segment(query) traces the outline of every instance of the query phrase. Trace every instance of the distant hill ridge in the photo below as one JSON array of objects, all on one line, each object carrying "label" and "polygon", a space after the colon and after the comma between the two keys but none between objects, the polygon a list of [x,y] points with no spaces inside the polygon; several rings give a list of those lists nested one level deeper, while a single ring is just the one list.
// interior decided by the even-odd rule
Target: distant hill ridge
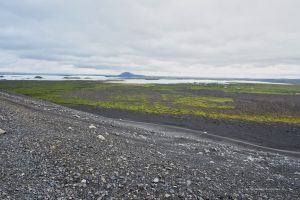
[{"label": "distant hill ridge", "polygon": [[119,75],[118,76],[118,77],[127,78],[142,77],[144,77],[144,75],[140,75],[134,74],[130,72],[124,72]]},{"label": "distant hill ridge", "polygon": [[107,77],[118,77],[126,79],[127,77],[127,79],[134,78],[142,78],[146,77],[144,75],[140,75],[134,74],[130,72],[124,72],[118,75],[104,75]]}]

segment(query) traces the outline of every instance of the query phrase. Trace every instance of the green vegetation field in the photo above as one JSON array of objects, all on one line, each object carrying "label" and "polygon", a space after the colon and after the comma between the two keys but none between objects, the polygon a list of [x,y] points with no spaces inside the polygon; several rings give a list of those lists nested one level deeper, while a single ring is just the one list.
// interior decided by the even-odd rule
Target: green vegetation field
[{"label": "green vegetation field", "polygon": [[300,85],[277,85],[255,84],[231,84],[227,85],[209,84],[175,84],[171,85],[106,83],[95,81],[0,81],[0,89],[18,93],[34,97],[40,99],[60,104],[77,105],[85,105],[97,107],[119,109],[150,113],[183,116],[189,115],[212,118],[216,118],[262,122],[278,122],[300,124]]}]

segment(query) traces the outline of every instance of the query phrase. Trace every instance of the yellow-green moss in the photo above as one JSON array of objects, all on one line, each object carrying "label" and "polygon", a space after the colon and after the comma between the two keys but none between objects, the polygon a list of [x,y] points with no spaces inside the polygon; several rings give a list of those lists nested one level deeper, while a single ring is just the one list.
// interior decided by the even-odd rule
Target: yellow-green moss
[{"label": "yellow-green moss", "polygon": [[[111,108],[158,114],[179,115],[189,115],[213,118],[218,119],[226,119],[241,120],[259,122],[279,122],[295,124],[300,124],[300,116],[290,116],[286,114],[264,114],[266,115],[235,112],[236,102],[234,98],[226,98],[222,97],[197,95],[194,91],[199,90],[220,90],[226,92],[242,92],[253,93],[276,94],[300,94],[300,86],[292,85],[273,85],[251,84],[239,84],[221,85],[213,84],[209,85],[201,84],[179,84],[175,85],[135,84],[111,84],[92,81],[0,81],[0,89],[7,90],[60,104],[79,105],[85,105],[104,108]],[[110,95],[105,99],[97,99],[85,98],[71,94],[79,91],[92,92],[105,92]]]}]

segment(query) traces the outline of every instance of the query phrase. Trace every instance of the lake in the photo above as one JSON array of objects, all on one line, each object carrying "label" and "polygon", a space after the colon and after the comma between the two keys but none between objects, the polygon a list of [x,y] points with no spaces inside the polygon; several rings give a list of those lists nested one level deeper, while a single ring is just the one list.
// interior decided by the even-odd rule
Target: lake
[{"label": "lake", "polygon": [[[274,79],[264,79],[258,80],[244,79],[212,79],[206,78],[208,79],[200,78],[169,78],[163,77],[165,78],[150,79],[148,78],[128,79],[117,77],[111,77],[92,75],[36,75],[20,74],[16,75],[12,74],[5,74],[0,77],[0,80],[41,80],[39,81],[46,80],[55,81],[59,80],[63,81],[64,80],[87,80],[102,81],[106,81],[112,83],[122,83],[145,84],[166,84],[189,83],[202,83],[206,84],[213,83],[219,84],[240,83],[248,83],[271,84],[289,84],[286,78],[284,81],[278,79],[277,81]],[[37,78],[39,76],[42,78]]]}]

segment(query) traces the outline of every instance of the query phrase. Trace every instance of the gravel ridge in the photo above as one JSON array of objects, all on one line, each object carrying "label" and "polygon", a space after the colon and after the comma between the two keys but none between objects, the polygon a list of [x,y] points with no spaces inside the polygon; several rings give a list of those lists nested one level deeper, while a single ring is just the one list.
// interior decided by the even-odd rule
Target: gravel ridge
[{"label": "gravel ridge", "polygon": [[259,151],[202,138],[195,140],[180,135],[172,134],[172,130],[159,131],[155,127],[149,128],[140,128],[128,123],[74,110],[69,108],[19,95],[0,91],[0,128],[6,132],[0,135],[0,199],[130,199],[295,199],[299,199],[300,193],[300,159],[268,152]]}]

